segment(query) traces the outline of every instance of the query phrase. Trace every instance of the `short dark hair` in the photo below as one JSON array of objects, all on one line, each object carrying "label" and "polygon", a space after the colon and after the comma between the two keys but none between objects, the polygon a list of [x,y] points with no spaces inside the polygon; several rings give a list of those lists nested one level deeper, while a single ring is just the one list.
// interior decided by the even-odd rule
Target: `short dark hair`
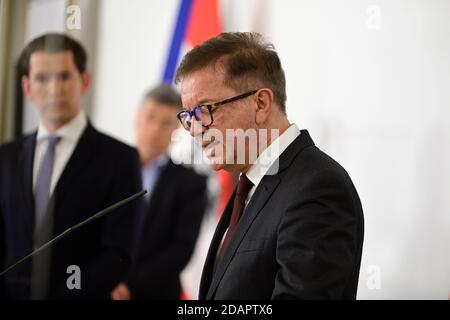
[{"label": "short dark hair", "polygon": [[79,72],[82,73],[86,71],[87,59],[86,51],[80,43],[72,38],[64,34],[52,33],[47,33],[36,38],[29,43],[22,51],[19,62],[20,71],[21,75],[29,75],[30,69],[30,59],[32,54],[38,52],[58,53],[61,52],[68,51],[72,52],[75,65]]},{"label": "short dark hair", "polygon": [[273,91],[275,101],[280,107],[283,112],[285,112],[286,97],[286,84],[284,71],[277,53],[274,48],[273,44],[267,43],[259,33],[247,32],[233,32],[231,33],[223,33],[195,47],[184,56],[176,73],[176,82],[178,83],[185,76],[219,61],[223,61],[226,73],[225,78],[225,84],[236,90],[251,90],[259,88],[248,88],[248,80],[256,80]]},{"label": "short dark hair", "polygon": [[165,84],[161,84],[151,89],[145,94],[144,99],[151,99],[158,103],[170,106],[175,108],[178,110],[182,110],[182,104],[180,95],[171,85]]}]

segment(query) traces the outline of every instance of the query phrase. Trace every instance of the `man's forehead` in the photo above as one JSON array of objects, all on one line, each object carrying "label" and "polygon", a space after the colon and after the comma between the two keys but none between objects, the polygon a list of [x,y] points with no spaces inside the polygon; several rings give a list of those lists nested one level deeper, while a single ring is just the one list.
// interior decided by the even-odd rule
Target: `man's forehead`
[{"label": "man's forehead", "polygon": [[32,54],[30,58],[30,72],[34,69],[37,70],[45,68],[46,69],[52,69],[67,68],[75,66],[74,65],[73,55],[71,51],[52,52],[38,51]]},{"label": "man's forehead", "polygon": [[141,109],[147,110],[147,111],[151,110],[152,111],[156,110],[159,112],[167,112],[178,113],[177,107],[179,107],[180,106],[176,106],[166,103],[162,103],[152,98],[148,97],[147,97],[142,100],[141,105]]},{"label": "man's forehead", "polygon": [[[207,67],[193,72],[185,76],[181,81],[181,95],[184,106],[189,106],[189,104],[198,104],[203,102],[206,100],[216,98],[215,92],[224,90],[224,73],[219,69],[212,67]],[[215,95],[210,97],[213,93]]]}]

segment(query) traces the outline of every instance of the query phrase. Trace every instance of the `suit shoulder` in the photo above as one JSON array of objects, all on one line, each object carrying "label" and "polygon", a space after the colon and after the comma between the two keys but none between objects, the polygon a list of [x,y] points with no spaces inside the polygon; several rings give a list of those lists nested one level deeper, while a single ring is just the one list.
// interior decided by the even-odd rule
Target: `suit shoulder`
[{"label": "suit shoulder", "polygon": [[338,173],[347,174],[346,170],[334,159],[330,156],[315,146],[310,146],[300,153],[299,154],[294,161],[295,165],[305,167],[309,173],[329,172],[334,172]]},{"label": "suit shoulder", "polygon": [[338,194],[345,195],[339,199],[349,199],[354,203],[354,207],[360,210],[361,205],[357,191],[349,174],[339,163],[315,146],[311,146],[299,153],[291,166],[284,175],[284,180],[288,190],[296,190],[299,192],[292,192],[292,201],[296,202],[300,194],[306,196],[317,195],[324,195],[332,192],[335,197]]},{"label": "suit shoulder", "polygon": [[137,154],[137,150],[133,147],[111,136],[101,132],[97,130],[94,130],[95,134],[97,138],[98,143],[105,151],[109,151],[114,153],[133,154]]},{"label": "suit shoulder", "polygon": [[297,155],[292,164],[285,175],[288,181],[299,186],[303,186],[312,184],[321,183],[332,185],[339,185],[346,188],[354,188],[352,180],[347,171],[335,160],[330,156],[315,146],[309,146]]},{"label": "suit shoulder", "polygon": [[19,154],[23,147],[24,143],[28,141],[33,138],[34,134],[29,134],[15,139],[9,142],[0,145],[0,160],[3,161],[8,158],[14,158]]},{"label": "suit shoulder", "polygon": [[204,175],[199,173],[192,168],[179,164],[174,164],[171,160],[171,165],[176,176],[180,178],[181,179],[188,180],[192,182],[202,183],[206,183],[206,180],[208,178]]}]

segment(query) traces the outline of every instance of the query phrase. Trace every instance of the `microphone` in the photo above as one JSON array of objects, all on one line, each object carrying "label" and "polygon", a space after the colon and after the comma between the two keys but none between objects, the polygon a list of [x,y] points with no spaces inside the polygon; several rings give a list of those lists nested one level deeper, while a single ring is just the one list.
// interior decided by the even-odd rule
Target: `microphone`
[{"label": "microphone", "polygon": [[136,199],[137,198],[142,196],[147,193],[147,190],[143,190],[106,208],[93,215],[87,219],[78,224],[74,226],[69,228],[54,238],[44,244],[40,247],[36,249],[29,254],[18,261],[0,273],[0,277],[2,276],[17,266],[46,248],[69,234],[73,231],[89,223],[90,222],[103,216],[107,213],[123,205]]}]

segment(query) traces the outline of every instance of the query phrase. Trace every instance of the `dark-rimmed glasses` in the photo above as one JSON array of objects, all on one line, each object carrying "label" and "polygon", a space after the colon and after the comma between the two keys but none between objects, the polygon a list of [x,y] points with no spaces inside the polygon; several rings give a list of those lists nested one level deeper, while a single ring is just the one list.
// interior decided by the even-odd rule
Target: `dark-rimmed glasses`
[{"label": "dark-rimmed glasses", "polygon": [[212,114],[214,110],[223,105],[232,102],[248,97],[256,93],[259,90],[253,90],[243,94],[212,104],[202,104],[196,107],[191,111],[182,111],[177,114],[179,120],[184,128],[189,131],[191,129],[192,121],[192,116],[198,121],[202,123],[200,124],[205,127],[210,126],[213,122],[213,116]]}]

